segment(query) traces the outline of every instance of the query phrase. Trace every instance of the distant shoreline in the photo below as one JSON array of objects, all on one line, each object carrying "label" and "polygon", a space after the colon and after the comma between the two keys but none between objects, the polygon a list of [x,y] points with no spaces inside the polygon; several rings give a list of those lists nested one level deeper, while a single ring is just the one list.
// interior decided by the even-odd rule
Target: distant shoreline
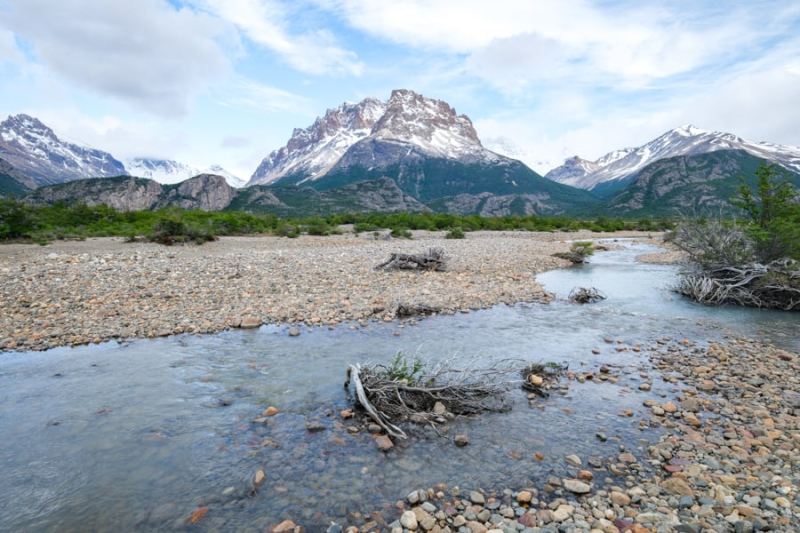
[{"label": "distant shoreline", "polygon": [[[83,241],[58,241],[45,246],[13,244],[0,246],[0,349],[22,351],[98,343],[115,339],[148,338],[178,334],[208,334],[241,327],[257,327],[263,324],[296,324],[297,329],[373,321],[396,322],[398,305],[424,305],[440,309],[445,314],[523,302],[548,302],[552,298],[535,280],[535,275],[570,264],[551,255],[569,250],[569,240],[588,240],[633,237],[645,238],[654,234],[645,232],[590,233],[470,232],[465,240],[445,240],[443,232],[417,231],[413,240],[397,239],[386,241],[346,233],[327,237],[225,237],[209,244],[169,247],[148,243],[127,243],[119,238],[96,238]],[[447,272],[375,272],[374,267],[395,252],[418,253],[434,247],[444,249],[449,260]]]}]

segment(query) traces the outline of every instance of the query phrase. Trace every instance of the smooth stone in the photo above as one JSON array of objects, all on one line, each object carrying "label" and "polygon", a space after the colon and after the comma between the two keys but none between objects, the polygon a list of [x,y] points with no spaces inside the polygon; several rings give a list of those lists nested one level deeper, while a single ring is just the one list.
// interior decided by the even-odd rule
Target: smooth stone
[{"label": "smooth stone", "polygon": [[585,494],[591,492],[591,486],[588,484],[576,479],[564,479],[562,483],[565,489],[571,492],[578,494]]}]

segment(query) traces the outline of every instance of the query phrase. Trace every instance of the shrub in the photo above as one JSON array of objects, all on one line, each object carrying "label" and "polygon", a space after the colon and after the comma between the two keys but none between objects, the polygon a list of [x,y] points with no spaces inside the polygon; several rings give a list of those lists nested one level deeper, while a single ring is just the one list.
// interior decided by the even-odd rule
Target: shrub
[{"label": "shrub", "polygon": [[391,229],[391,236],[394,238],[399,238],[412,239],[413,236],[410,230],[404,227],[399,227]]},{"label": "shrub", "polygon": [[446,239],[465,239],[465,234],[461,227],[455,227],[448,232],[445,236]]}]

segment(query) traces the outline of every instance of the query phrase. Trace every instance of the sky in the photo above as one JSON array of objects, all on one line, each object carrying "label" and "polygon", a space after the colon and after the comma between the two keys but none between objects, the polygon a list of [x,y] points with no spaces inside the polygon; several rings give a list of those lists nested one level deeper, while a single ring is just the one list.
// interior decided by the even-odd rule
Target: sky
[{"label": "sky", "polygon": [[800,146],[800,1],[777,0],[265,0],[0,0],[0,118],[22,112],[39,118],[65,140],[111,152],[116,158],[143,157],[172,159],[203,168],[217,163],[247,181],[264,156],[286,144],[294,128],[306,128],[328,109],[371,96],[387,101],[393,89],[405,88],[444,101],[472,120],[484,145],[502,141],[516,147],[525,162],[542,174],[575,154],[592,161],[615,149],[639,146],[676,127],[691,124],[702,129],[733,133],[750,140]]}]

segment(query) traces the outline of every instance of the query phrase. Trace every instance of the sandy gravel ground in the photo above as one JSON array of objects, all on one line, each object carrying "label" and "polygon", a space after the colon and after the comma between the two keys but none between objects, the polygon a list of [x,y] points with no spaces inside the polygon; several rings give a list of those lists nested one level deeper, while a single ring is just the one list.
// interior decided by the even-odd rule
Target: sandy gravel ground
[{"label": "sandy gravel ground", "polygon": [[[291,323],[320,327],[369,320],[395,320],[398,306],[426,305],[448,313],[485,308],[501,303],[548,301],[550,297],[533,279],[540,272],[569,265],[566,261],[550,256],[555,252],[569,250],[568,240],[634,236],[647,237],[644,233],[591,234],[587,233],[473,232],[465,240],[445,240],[442,233],[416,232],[413,240],[376,240],[368,235],[345,234],[327,237],[227,237],[205,245],[168,247],[147,243],[127,243],[117,238],[90,239],[82,242],[57,242],[46,245],[0,245],[0,350],[35,350],[102,342],[110,339],[152,337],[186,333],[212,333],[231,328]],[[449,259],[447,272],[376,272],[373,267],[387,259],[392,252],[419,253],[433,247],[442,248]]]}]

